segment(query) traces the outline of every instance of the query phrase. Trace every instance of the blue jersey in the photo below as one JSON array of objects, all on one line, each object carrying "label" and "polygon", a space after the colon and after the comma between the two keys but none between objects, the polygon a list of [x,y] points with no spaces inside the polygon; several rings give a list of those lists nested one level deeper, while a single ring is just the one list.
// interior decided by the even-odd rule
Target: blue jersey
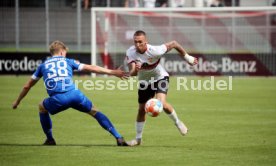
[{"label": "blue jersey", "polygon": [[50,96],[61,93],[67,92],[76,88],[74,83],[72,79],[74,70],[81,70],[83,66],[84,65],[72,59],[66,58],[62,56],[51,56],[53,57],[47,59],[46,61],[39,65],[39,66],[35,72],[32,76],[32,79],[37,80],[42,77],[43,77],[44,83],[45,86],[49,95]]}]

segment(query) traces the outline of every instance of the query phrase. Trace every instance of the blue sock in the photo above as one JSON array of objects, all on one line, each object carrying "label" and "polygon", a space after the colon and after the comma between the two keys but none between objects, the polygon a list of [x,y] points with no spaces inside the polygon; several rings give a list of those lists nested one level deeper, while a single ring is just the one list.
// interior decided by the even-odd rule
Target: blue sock
[{"label": "blue sock", "polygon": [[53,140],[52,131],[52,122],[50,118],[49,113],[39,113],[40,118],[40,122],[44,132],[46,135],[47,139],[52,140]]},{"label": "blue sock", "polygon": [[117,139],[117,138],[121,138],[122,136],[117,132],[115,128],[112,124],[110,120],[102,113],[101,112],[97,112],[94,117],[103,128],[109,132]]}]

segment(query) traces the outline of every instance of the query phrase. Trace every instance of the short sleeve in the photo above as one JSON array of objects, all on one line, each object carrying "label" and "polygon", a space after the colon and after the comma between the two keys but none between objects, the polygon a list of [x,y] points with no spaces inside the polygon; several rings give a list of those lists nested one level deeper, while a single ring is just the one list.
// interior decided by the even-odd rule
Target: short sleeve
[{"label": "short sleeve", "polygon": [[39,80],[42,76],[42,65],[44,64],[40,64],[34,73],[31,77],[33,80]]},{"label": "short sleeve", "polygon": [[71,65],[73,70],[77,70],[81,71],[84,65],[85,64],[83,64],[76,60],[72,59],[68,59],[68,63]]},{"label": "short sleeve", "polygon": [[129,51],[128,49],[126,52],[126,60],[128,64],[136,61],[135,60],[135,59],[131,53],[130,49]]},{"label": "short sleeve", "polygon": [[156,56],[160,56],[164,55],[167,51],[167,46],[164,44],[163,44],[159,46],[152,46],[148,49],[151,49],[148,51],[152,52],[150,53]]}]

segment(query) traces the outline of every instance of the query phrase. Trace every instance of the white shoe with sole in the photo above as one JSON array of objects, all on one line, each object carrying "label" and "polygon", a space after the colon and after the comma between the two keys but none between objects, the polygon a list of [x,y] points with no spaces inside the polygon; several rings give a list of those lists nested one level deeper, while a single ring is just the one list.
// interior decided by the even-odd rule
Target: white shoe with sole
[{"label": "white shoe with sole", "polygon": [[134,139],[130,141],[129,141],[126,143],[130,146],[137,146],[141,144],[142,140],[141,138],[139,139]]},{"label": "white shoe with sole", "polygon": [[182,121],[179,121],[179,122],[175,124],[178,129],[183,136],[187,134],[188,130],[188,129]]}]

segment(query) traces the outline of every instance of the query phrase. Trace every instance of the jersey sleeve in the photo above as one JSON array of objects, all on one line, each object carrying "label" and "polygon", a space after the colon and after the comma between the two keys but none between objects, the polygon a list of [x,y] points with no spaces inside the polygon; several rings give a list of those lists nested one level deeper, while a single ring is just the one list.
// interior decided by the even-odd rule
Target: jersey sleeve
[{"label": "jersey sleeve", "polygon": [[157,56],[161,56],[165,54],[167,51],[167,46],[164,44],[163,44],[159,46],[152,46],[150,47],[150,51],[153,55]]},{"label": "jersey sleeve", "polygon": [[131,53],[130,49],[129,51],[128,49],[126,52],[126,60],[128,64],[133,63],[131,62],[135,62],[136,59],[135,59]]},{"label": "jersey sleeve", "polygon": [[84,64],[83,64],[76,60],[72,59],[68,59],[68,63],[69,63],[71,67],[72,65],[72,69],[75,70],[81,71],[83,68]]},{"label": "jersey sleeve", "polygon": [[42,65],[41,63],[31,77],[33,80],[39,80],[42,76]]}]

